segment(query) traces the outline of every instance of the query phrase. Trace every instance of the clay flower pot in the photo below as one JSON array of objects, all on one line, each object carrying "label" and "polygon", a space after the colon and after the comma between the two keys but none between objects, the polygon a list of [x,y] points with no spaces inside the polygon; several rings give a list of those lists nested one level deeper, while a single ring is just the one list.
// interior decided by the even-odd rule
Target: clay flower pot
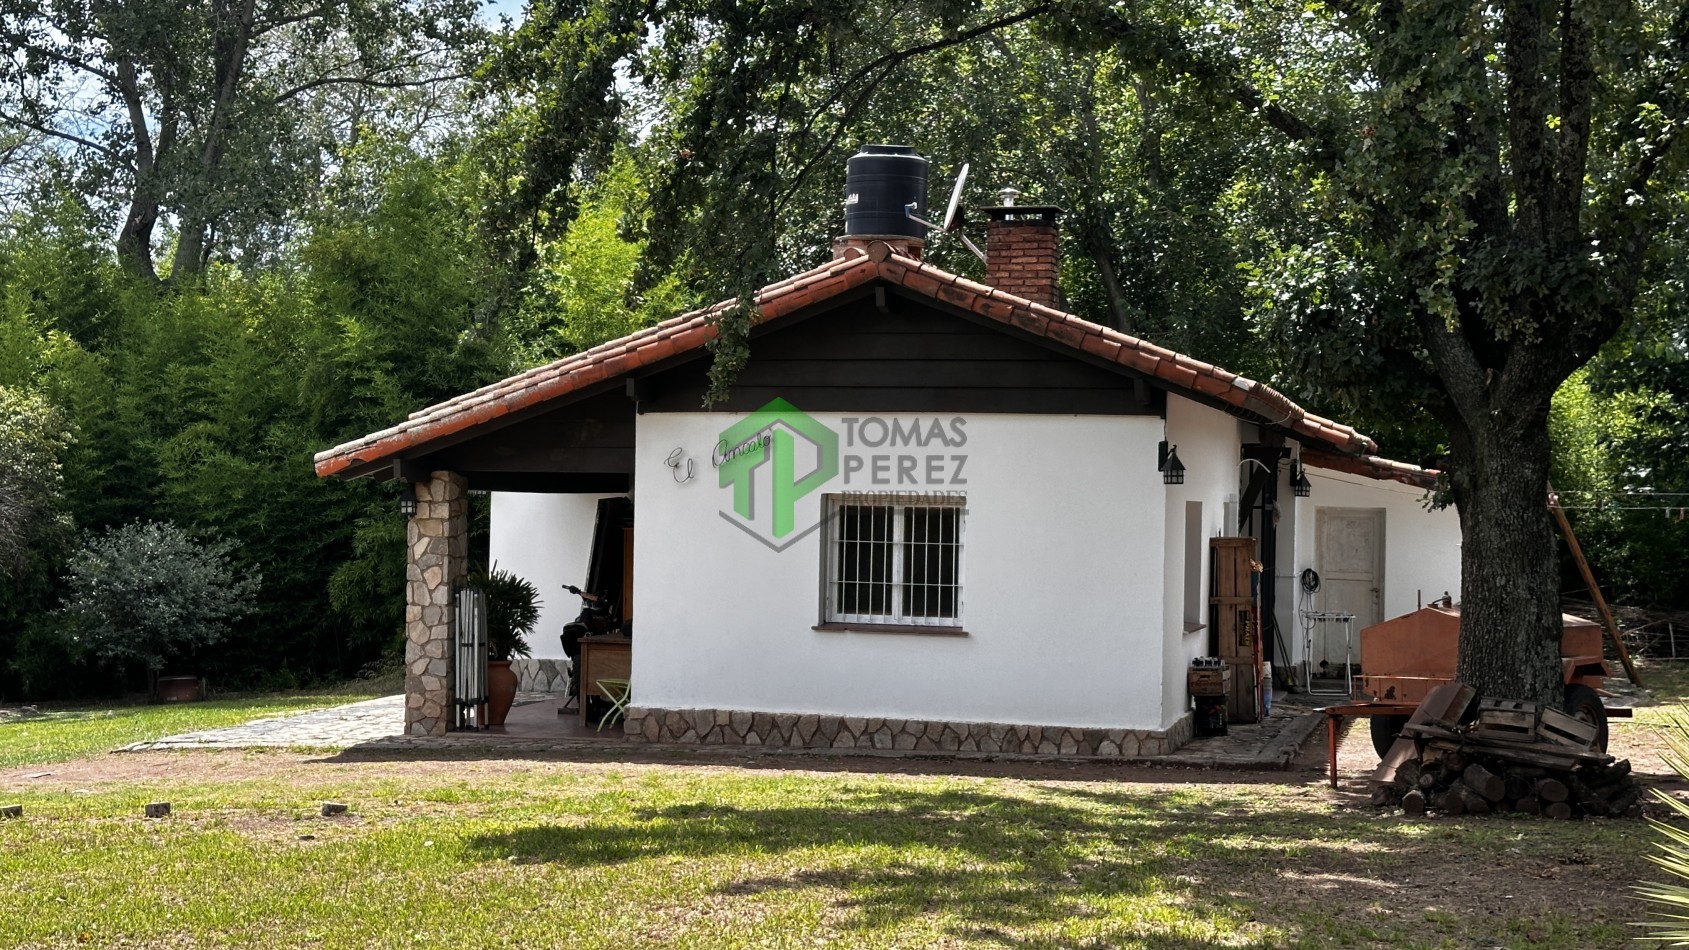
[{"label": "clay flower pot", "polygon": [[518,684],[518,676],[511,668],[511,660],[489,660],[487,672],[488,706],[487,725],[492,726],[500,726],[504,724],[514,701]]},{"label": "clay flower pot", "polygon": [[199,677],[189,676],[160,676],[156,682],[157,693],[160,702],[169,703],[198,701],[201,697],[201,685]]}]

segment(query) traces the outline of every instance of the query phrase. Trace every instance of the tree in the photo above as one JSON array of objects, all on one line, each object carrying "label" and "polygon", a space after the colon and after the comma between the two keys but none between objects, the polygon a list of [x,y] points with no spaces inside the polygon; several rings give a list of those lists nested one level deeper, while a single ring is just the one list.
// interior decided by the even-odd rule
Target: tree
[{"label": "tree", "polygon": [[1678,213],[1687,143],[1678,128],[1689,115],[1689,15],[1682,7],[1610,7],[1597,3],[1505,3],[1496,8],[1445,1],[1421,6],[1331,4],[1316,33],[1328,46],[1326,62],[1349,86],[1321,81],[1318,98],[1294,87],[1295,76],[1261,74],[1259,82],[1238,81],[1246,62],[1198,47],[1186,33],[1159,37],[1145,24],[1109,11],[1080,11],[1070,24],[1097,29],[1149,65],[1190,69],[1285,137],[1295,152],[1323,240],[1318,249],[1280,244],[1284,274],[1312,265],[1332,275],[1317,294],[1292,299],[1281,315],[1299,321],[1303,346],[1319,352],[1331,383],[1429,407],[1448,436],[1453,466],[1448,487],[1462,522],[1463,614],[1458,676],[1487,693],[1556,703],[1560,696],[1558,581],[1555,541],[1544,499],[1551,457],[1547,418],[1552,395],[1629,317],[1652,264],[1653,239]]},{"label": "tree", "polygon": [[72,526],[62,504],[61,456],[72,437],[63,416],[40,396],[0,386],[0,583],[20,585],[43,547],[56,547],[68,534]]},{"label": "tree", "polygon": [[1280,345],[1306,390],[1335,405],[1367,405],[1379,415],[1421,405],[1437,419],[1449,443],[1449,492],[1463,526],[1463,628],[1458,675],[1487,693],[1553,703],[1560,693],[1557,572],[1545,492],[1551,456],[1547,420],[1551,395],[1626,321],[1658,262],[1654,240],[1682,211],[1689,117],[1689,7],[1661,2],[1628,5],[1595,0],[1359,4],[1344,0],[1307,5],[1074,1],[974,7],[940,1],[871,9],[774,3],[744,17],[733,6],[701,0],[658,22],[668,80],[678,88],[668,183],[654,191],[663,221],[695,221],[728,243],[748,226],[763,229],[735,246],[740,273],[766,279],[777,262],[765,207],[795,187],[902,66],[1027,22],[1067,51],[1111,56],[1146,89],[1177,87],[1223,122],[1246,118],[1278,140],[1256,174],[1273,207],[1253,221],[1260,333]]},{"label": "tree", "polygon": [[638,216],[643,195],[630,155],[624,152],[591,185],[580,188],[586,195],[577,201],[580,209],[557,239],[540,239],[518,308],[508,315],[500,329],[515,370],[530,368],[592,347],[685,311],[696,299],[681,292],[677,275],[670,273],[656,279],[652,287],[639,286],[639,270],[646,242],[623,238],[623,223]]},{"label": "tree", "polygon": [[74,639],[97,656],[119,664],[139,663],[146,669],[150,689],[166,663],[221,640],[229,630],[227,624],[248,612],[261,582],[257,574],[237,575],[227,557],[233,545],[227,542],[199,543],[175,526],[165,522],[135,522],[90,538],[71,559],[64,612]]},{"label": "tree", "polygon": [[[170,272],[177,280],[197,278],[221,240],[286,227],[288,212],[301,207],[325,166],[337,162],[335,129],[352,138],[373,113],[368,94],[388,90],[404,94],[462,74],[454,55],[472,44],[476,34],[473,0],[373,0],[320,4],[299,0],[192,0],[186,3],[22,0],[0,7],[0,35],[11,54],[0,59],[0,121],[56,143],[80,170],[80,187],[122,208],[116,243],[118,258],[130,273],[153,279],[156,233],[162,224],[172,224],[176,238]],[[323,119],[323,112],[345,112],[342,120]],[[428,114],[433,102],[410,103]]]}]

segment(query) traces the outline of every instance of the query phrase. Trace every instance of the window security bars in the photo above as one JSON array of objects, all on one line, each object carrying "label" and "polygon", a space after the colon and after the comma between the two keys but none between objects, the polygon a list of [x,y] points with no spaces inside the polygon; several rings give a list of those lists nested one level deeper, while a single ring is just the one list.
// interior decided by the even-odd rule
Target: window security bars
[{"label": "window security bars", "polygon": [[454,591],[454,631],[456,644],[452,720],[452,729],[480,729],[486,726],[488,644],[487,639],[487,611],[485,591],[479,587],[463,586]]},{"label": "window security bars", "polygon": [[829,506],[824,619],[829,622],[931,626],[958,626],[962,607],[961,575],[964,503],[961,497],[921,497],[908,504],[857,496],[829,496]]}]

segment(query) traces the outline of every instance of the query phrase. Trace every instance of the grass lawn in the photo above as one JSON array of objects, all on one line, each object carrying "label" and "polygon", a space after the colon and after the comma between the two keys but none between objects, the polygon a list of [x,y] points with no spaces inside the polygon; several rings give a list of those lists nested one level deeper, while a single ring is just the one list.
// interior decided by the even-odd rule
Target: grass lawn
[{"label": "grass lawn", "polygon": [[[1504,947],[1586,948],[1624,945],[1640,912],[1627,887],[1648,872],[1639,858],[1649,834],[1642,822],[1495,819],[1411,821],[1383,816],[1304,773],[1253,785],[1223,774],[1079,769],[1080,778],[788,771],[686,757],[595,761],[512,759],[380,760],[287,753],[150,753],[118,758],[126,775],[100,780],[102,763],[75,764],[39,782],[0,778],[0,797],[26,806],[24,819],[0,822],[0,909],[0,940],[0,946],[532,947],[785,946]],[[170,799],[176,812],[165,821],[140,818],[144,802]],[[349,803],[347,816],[318,817],[324,799]]]},{"label": "grass lawn", "polygon": [[285,693],[189,703],[115,707],[94,707],[49,711],[41,718],[0,722],[0,768],[61,762],[107,752],[122,746],[184,732],[228,726],[266,717],[374,698],[375,694]]},{"label": "grass lawn", "polygon": [[[1325,787],[1322,748],[1309,749],[1296,771],[1255,775],[1083,765],[762,758],[619,747],[575,756],[361,751],[163,752],[105,756],[106,749],[137,740],[361,698],[357,695],[291,695],[176,706],[55,713],[51,719],[0,726],[0,804],[23,804],[24,818],[0,821],[0,947],[813,947],[1525,947],[1567,950],[1628,946],[1646,912],[1631,887],[1662,875],[1643,859],[1655,837],[1645,822],[1495,817],[1411,820],[1366,806],[1363,776],[1375,761],[1363,728],[1344,740],[1345,788]],[[1663,707],[1615,725],[1615,754],[1631,756],[1640,773],[1665,773],[1659,754]],[[1664,699],[1678,699],[1689,678],[1657,669]],[[142,805],[161,799],[175,804],[169,819],[143,820]],[[320,817],[323,800],[347,802],[348,815]]]}]

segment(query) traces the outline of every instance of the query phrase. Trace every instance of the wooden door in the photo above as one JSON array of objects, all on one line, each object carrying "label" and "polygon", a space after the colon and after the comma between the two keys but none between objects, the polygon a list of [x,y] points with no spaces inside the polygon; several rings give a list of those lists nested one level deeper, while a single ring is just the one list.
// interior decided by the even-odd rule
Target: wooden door
[{"label": "wooden door", "polygon": [[628,526],[622,529],[623,545],[623,570],[621,596],[621,618],[625,621],[631,621],[633,617],[633,559],[634,527]]},{"label": "wooden door", "polygon": [[[1318,611],[1353,613],[1351,658],[1358,663],[1358,635],[1360,630],[1380,621],[1384,575],[1384,510],[1379,508],[1322,508],[1316,514],[1316,569],[1321,577],[1321,588],[1316,601]],[[1326,623],[1314,625],[1311,660],[1315,670],[1323,660],[1333,669],[1340,669],[1345,660],[1345,649],[1340,625]]]}]

